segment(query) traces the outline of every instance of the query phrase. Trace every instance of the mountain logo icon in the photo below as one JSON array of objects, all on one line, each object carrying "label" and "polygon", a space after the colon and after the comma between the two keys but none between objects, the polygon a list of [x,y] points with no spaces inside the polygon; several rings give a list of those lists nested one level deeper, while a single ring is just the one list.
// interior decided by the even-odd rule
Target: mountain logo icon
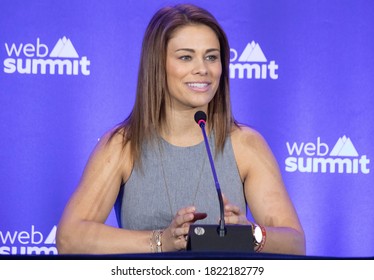
[{"label": "mountain logo icon", "polygon": [[71,58],[79,58],[79,56],[72,43],[69,39],[64,36],[63,38],[60,38],[54,47],[50,54],[50,57]]},{"label": "mountain logo icon", "polygon": [[44,242],[44,244],[54,244],[56,243],[55,238],[56,236],[57,226],[54,226],[48,235]]},{"label": "mountain logo icon", "polygon": [[344,136],[339,138],[337,142],[333,148],[330,153],[330,156],[338,156],[353,157],[357,157],[359,156],[357,151],[349,137],[347,137],[344,135]]},{"label": "mountain logo icon", "polygon": [[267,60],[259,44],[254,41],[253,40],[250,44],[249,42],[241,55],[238,60],[238,61],[243,62],[267,62]]}]

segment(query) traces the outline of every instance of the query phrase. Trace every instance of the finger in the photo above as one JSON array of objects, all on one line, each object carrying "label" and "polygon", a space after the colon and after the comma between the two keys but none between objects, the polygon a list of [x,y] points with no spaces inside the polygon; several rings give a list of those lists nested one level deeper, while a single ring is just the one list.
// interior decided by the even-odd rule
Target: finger
[{"label": "finger", "polygon": [[239,216],[235,215],[230,215],[232,216],[225,216],[225,218],[224,219],[226,224],[239,224]]},{"label": "finger", "polygon": [[[233,212],[235,214],[240,214],[240,208],[235,205],[231,204],[227,197],[223,194],[222,194],[224,206],[224,210],[227,212]],[[228,213],[226,214],[230,215],[232,214]]]},{"label": "finger", "polygon": [[196,210],[197,209],[193,206],[187,206],[189,207],[182,208],[178,210],[177,215],[181,216],[185,214],[192,213],[194,213]]},{"label": "finger", "polygon": [[182,238],[178,239],[175,243],[177,251],[178,250],[185,250],[187,246],[187,243],[185,238]]},{"label": "finger", "polygon": [[231,212],[231,208],[230,203],[226,196],[223,193],[222,195],[224,207],[224,215],[226,216],[230,216],[234,214]]},{"label": "finger", "polygon": [[224,206],[229,204],[229,201],[227,197],[222,193],[223,202]]},{"label": "finger", "polygon": [[179,209],[172,222],[171,225],[176,228],[176,227],[180,227],[182,225],[186,222],[188,222],[193,219],[193,214],[196,210],[197,209],[193,206],[188,206],[190,207],[187,207]]},{"label": "finger", "polygon": [[250,224],[250,223],[246,217],[245,215],[234,215],[230,216],[225,216],[225,223],[230,224],[239,224],[246,225]]},{"label": "finger", "polygon": [[173,234],[174,238],[178,238],[181,237],[185,238],[183,237],[188,234],[189,228],[188,226],[183,226],[185,227],[179,227],[175,229]]},{"label": "finger", "polygon": [[177,227],[179,228],[172,227],[170,227],[164,231],[163,238],[163,245],[166,250],[166,251],[170,251],[181,250],[186,248],[186,240],[185,236],[187,236],[189,228],[185,228]]},{"label": "finger", "polygon": [[240,208],[238,206],[234,205],[229,204],[231,205],[226,205],[224,209],[225,213],[226,211],[229,216],[230,214],[231,213],[236,215],[240,215],[241,213]]},{"label": "finger", "polygon": [[173,243],[175,245],[173,245],[176,250],[182,250],[186,249],[187,244],[186,239],[187,239],[186,237],[188,233],[189,229],[189,227],[180,227],[175,229],[172,237]]},{"label": "finger", "polygon": [[194,214],[192,213],[188,213],[180,216],[177,216],[175,220],[176,224],[176,227],[184,227],[186,223],[187,225],[191,224],[194,218]]}]

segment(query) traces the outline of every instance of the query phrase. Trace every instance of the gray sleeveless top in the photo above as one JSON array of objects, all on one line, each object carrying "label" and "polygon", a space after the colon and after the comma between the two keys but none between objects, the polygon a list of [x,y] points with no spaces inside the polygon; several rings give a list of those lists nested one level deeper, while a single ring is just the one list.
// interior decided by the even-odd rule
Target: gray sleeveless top
[{"label": "gray sleeveless top", "polygon": [[[220,218],[219,209],[219,202],[211,169],[204,142],[191,147],[182,147],[174,146],[162,139],[157,144],[145,143],[142,148],[142,163],[143,169],[134,168],[129,179],[125,184],[119,198],[120,202],[119,217],[121,227],[134,230],[150,230],[168,227],[171,221],[179,209],[188,206],[194,205],[197,212],[204,212],[208,214],[207,218],[196,223],[217,224]],[[214,157],[215,166],[222,193],[228,198],[231,203],[237,205],[245,213],[246,207],[242,184],[234,156],[230,137],[228,137],[223,152]],[[214,155],[214,135],[209,140],[213,157]]]}]

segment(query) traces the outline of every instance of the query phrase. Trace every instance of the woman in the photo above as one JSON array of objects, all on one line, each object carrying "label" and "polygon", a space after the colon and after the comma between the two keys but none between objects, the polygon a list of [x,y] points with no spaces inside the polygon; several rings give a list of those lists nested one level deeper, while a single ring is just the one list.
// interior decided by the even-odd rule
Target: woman
[{"label": "woman", "polygon": [[[89,159],[78,187],[66,207],[57,231],[57,246],[60,253],[123,253],[176,251],[186,249],[186,241],[189,225],[201,219],[199,212],[208,213],[202,223],[219,223],[218,201],[211,175],[200,127],[195,123],[194,114],[198,111],[204,111],[208,116],[206,128],[211,146],[214,152],[216,168],[224,198],[225,224],[253,224],[260,236],[255,245],[256,251],[295,254],[305,254],[305,242],[303,230],[285,188],[276,162],[264,139],[253,129],[236,123],[232,115],[229,94],[229,46],[225,34],[213,16],[203,9],[190,5],[179,5],[160,9],[150,21],[144,37],[138,79],[136,102],[130,115],[125,121],[102,138]],[[122,228],[115,228],[104,224],[117,199],[121,202],[120,217]],[[249,221],[245,214],[247,205],[256,221]]]}]

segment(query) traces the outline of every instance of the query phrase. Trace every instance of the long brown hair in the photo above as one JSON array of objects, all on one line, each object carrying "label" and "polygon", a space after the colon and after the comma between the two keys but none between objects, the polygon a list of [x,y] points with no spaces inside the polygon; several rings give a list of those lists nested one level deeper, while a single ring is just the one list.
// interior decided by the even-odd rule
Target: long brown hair
[{"label": "long brown hair", "polygon": [[124,138],[124,145],[130,140],[131,155],[134,164],[140,164],[141,160],[141,146],[143,142],[151,139],[153,135],[158,135],[160,129],[165,122],[165,98],[167,98],[166,55],[167,45],[174,31],[183,26],[194,24],[202,24],[211,28],[216,34],[220,44],[221,54],[222,72],[218,89],[214,97],[208,105],[208,128],[214,131],[217,150],[222,152],[225,140],[231,129],[236,123],[232,115],[229,88],[229,61],[230,51],[228,41],[225,33],[213,15],[204,9],[193,5],[181,4],[171,7],[166,7],[159,10],[152,18],[147,28],[143,39],[141,57],[139,69],[135,104],[130,114],[117,128],[113,133],[112,136],[117,133],[122,133]]}]

